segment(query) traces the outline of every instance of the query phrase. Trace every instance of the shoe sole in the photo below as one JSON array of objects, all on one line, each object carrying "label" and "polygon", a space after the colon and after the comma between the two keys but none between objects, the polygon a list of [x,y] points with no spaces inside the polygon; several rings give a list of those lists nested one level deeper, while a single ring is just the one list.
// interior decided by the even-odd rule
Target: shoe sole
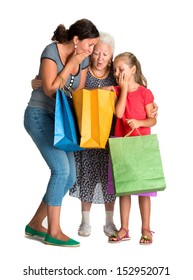
[{"label": "shoe sole", "polygon": [[61,245],[48,242],[43,242],[47,245],[57,246],[64,247],[79,247],[80,245],[81,244],[73,245]]},{"label": "shoe sole", "polygon": [[79,236],[85,237],[89,237],[91,235],[89,234],[84,234],[78,233]]},{"label": "shoe sole", "polygon": [[128,241],[132,238],[123,238],[123,239],[115,241],[110,241],[110,240],[107,242],[112,243],[119,243],[123,241]]},{"label": "shoe sole", "polygon": [[25,235],[28,237],[36,237],[44,239],[45,237],[46,236],[42,236],[37,234],[32,234],[25,232]]},{"label": "shoe sole", "polygon": [[146,242],[148,243],[139,242],[140,245],[152,245],[153,242]]}]

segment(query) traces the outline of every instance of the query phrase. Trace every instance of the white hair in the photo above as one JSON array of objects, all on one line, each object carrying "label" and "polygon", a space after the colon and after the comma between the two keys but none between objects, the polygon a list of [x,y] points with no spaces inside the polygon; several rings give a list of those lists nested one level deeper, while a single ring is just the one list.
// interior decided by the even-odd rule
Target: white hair
[{"label": "white hair", "polygon": [[103,43],[105,43],[110,46],[111,50],[112,48],[112,53],[114,53],[115,45],[114,39],[112,35],[106,32],[100,32],[99,41]]}]

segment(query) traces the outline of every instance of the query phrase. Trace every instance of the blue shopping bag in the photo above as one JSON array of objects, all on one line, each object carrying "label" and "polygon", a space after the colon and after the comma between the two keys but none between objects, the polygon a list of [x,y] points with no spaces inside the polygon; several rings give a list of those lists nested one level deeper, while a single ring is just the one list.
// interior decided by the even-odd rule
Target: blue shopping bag
[{"label": "blue shopping bag", "polygon": [[55,114],[54,135],[54,146],[59,149],[63,150],[67,152],[76,151],[78,151],[84,149],[79,146],[79,144],[80,138],[78,128],[71,98],[65,94],[65,93],[62,89],[58,89],[56,92],[56,99]]}]

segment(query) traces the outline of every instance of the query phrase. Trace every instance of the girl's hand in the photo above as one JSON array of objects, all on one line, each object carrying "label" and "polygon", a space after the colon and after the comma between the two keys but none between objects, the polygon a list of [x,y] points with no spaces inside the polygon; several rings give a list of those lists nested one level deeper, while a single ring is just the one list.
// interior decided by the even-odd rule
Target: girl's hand
[{"label": "girl's hand", "polygon": [[35,90],[42,86],[42,80],[39,80],[37,74],[33,80],[31,80],[31,85],[33,90]]},{"label": "girl's hand", "polygon": [[140,126],[140,121],[139,121],[135,119],[126,119],[126,121],[129,126],[132,130],[136,128],[139,128]]},{"label": "girl's hand", "polygon": [[118,85],[120,86],[121,90],[126,90],[127,92],[128,84],[128,80],[127,75],[123,72],[122,71],[119,75],[118,80]]}]

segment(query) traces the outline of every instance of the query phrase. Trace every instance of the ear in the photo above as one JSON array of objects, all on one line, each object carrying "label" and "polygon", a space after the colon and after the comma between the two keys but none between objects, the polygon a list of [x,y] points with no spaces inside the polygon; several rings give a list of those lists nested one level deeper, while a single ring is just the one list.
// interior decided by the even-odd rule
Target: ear
[{"label": "ear", "polygon": [[113,56],[112,56],[108,63],[108,66],[111,67],[113,63]]},{"label": "ear", "polygon": [[134,64],[131,69],[133,75],[134,74],[136,73],[136,66]]},{"label": "ear", "polygon": [[74,44],[76,45],[77,44],[79,40],[78,36],[74,36],[73,39]]}]

